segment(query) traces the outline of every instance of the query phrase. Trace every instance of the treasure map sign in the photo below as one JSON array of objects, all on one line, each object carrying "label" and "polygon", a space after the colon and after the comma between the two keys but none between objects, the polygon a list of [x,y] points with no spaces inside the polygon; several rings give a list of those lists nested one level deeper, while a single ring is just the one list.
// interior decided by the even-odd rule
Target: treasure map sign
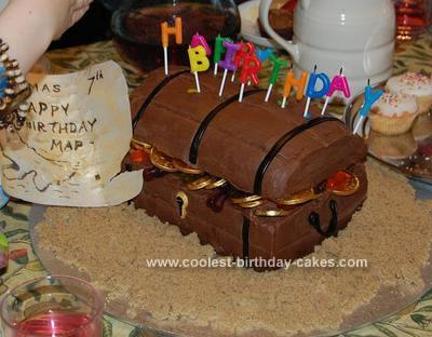
[{"label": "treasure map sign", "polygon": [[86,207],[95,207],[116,205],[131,199],[141,192],[143,184],[142,171],[121,173],[121,163],[129,149],[132,133],[132,127],[127,84],[120,67],[115,62],[106,62],[76,73],[64,75],[34,75],[29,79],[33,84],[33,93],[29,100],[30,108],[28,118],[23,128],[17,132],[1,132],[1,163],[3,188],[10,196],[34,203],[63,206]]}]

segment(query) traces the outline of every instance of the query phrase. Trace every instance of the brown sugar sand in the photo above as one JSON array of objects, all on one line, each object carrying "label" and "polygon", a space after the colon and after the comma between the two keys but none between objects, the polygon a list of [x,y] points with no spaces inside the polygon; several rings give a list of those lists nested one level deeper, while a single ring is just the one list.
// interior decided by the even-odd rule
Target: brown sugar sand
[{"label": "brown sugar sand", "polygon": [[432,231],[432,202],[416,201],[414,191],[408,184],[406,179],[369,160],[368,171],[370,183],[368,198],[361,211],[355,214],[351,223],[338,237],[326,240],[309,258],[326,259],[367,259],[368,268],[302,268],[293,266],[287,270],[262,273],[238,268],[224,269],[147,268],[146,259],[185,259],[214,258],[215,254],[211,246],[201,246],[195,233],[184,238],[175,226],[162,223],[157,219],[147,216],[145,212],[126,205],[100,209],[48,208],[44,221],[37,226],[37,239],[41,255],[54,256],[56,262],[51,266],[55,271],[74,270],[85,275],[98,287],[107,293],[109,310],[131,320],[147,323],[151,326],[190,336],[281,336],[302,336],[317,333],[336,332],[356,324],[365,323],[397,310],[414,299],[427,288],[426,270],[429,265]]}]

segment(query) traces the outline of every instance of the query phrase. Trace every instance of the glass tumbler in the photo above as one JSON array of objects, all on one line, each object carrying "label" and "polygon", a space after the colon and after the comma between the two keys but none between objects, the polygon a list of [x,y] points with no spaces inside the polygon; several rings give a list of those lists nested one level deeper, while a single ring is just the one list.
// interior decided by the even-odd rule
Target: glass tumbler
[{"label": "glass tumbler", "polygon": [[397,29],[396,38],[400,41],[412,40],[419,36],[421,33],[425,32],[428,27],[429,23],[430,7],[432,4],[431,0],[394,0],[397,20]]},{"label": "glass tumbler", "polygon": [[4,337],[102,337],[102,315],[104,303],[103,299],[97,290],[90,284],[77,278],[62,276],[48,276],[43,278],[30,281],[15,288],[6,293],[1,303],[1,315]]}]

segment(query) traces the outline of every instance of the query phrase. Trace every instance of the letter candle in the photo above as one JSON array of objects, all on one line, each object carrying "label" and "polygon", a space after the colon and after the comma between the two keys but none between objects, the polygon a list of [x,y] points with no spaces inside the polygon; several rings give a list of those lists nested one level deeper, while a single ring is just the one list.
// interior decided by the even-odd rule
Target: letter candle
[{"label": "letter candle", "polygon": [[189,59],[190,63],[191,71],[194,75],[195,79],[197,92],[201,94],[201,89],[200,84],[199,77],[198,73],[206,71],[210,68],[210,62],[207,56],[206,48],[201,45],[196,46],[198,47],[193,48],[190,46],[188,50]]},{"label": "letter candle", "polygon": [[308,78],[309,74],[307,72],[303,72],[298,80],[296,78],[294,73],[293,70],[290,70],[287,75],[286,78],[283,91],[283,99],[281,107],[284,108],[286,107],[287,98],[289,97],[293,88],[297,89],[296,90],[296,100],[300,100],[304,97],[304,93]]},{"label": "letter candle", "polygon": [[242,102],[243,100],[245,85],[251,80],[255,85],[259,84],[258,74],[261,69],[261,62],[257,57],[254,52],[252,55],[246,55],[244,59],[243,64],[241,71],[240,78],[241,85],[239,97],[239,102]]},{"label": "letter candle", "polygon": [[183,32],[182,17],[176,17],[174,27],[170,27],[167,22],[161,23],[161,39],[163,48],[164,58],[164,67],[166,77],[169,73],[168,64],[169,61],[168,58],[169,36],[174,34],[175,38],[176,44],[180,45],[183,41]]},{"label": "letter candle", "polygon": [[329,91],[326,95],[326,99],[322,110],[321,115],[324,115],[331,98],[332,98],[335,92],[338,91],[342,92],[348,100],[351,96],[351,92],[347,78],[343,75],[343,68],[341,68],[340,71],[339,75],[335,76],[332,80]]},{"label": "letter candle", "polygon": [[258,58],[261,62],[262,63],[274,56],[274,52],[273,48],[265,48],[267,49],[256,48],[256,54]]},{"label": "letter candle", "polygon": [[[308,97],[303,117],[306,118],[308,117],[311,100],[315,98],[321,98],[325,96],[329,89],[330,85],[330,80],[328,76],[324,73],[316,74],[317,66],[315,66],[313,74],[310,74],[308,86],[306,92],[306,96]],[[322,81],[322,88],[318,90],[317,88],[318,81]]]},{"label": "letter candle", "polygon": [[[240,44],[240,48],[234,57],[234,64],[236,65],[236,69],[240,69],[242,65],[246,56],[249,55],[255,54],[255,50],[256,50],[255,46],[250,42],[245,43],[241,42]],[[235,70],[232,75],[231,81],[234,82],[236,74],[236,70]]]},{"label": "letter candle", "polygon": [[221,61],[222,55],[226,50],[223,44],[226,40],[228,42],[232,42],[230,39],[222,37],[218,35],[215,42],[214,53],[213,57],[214,65],[214,73],[215,77],[218,73],[218,69],[219,63]]},{"label": "letter candle", "polygon": [[225,56],[224,60],[223,60],[219,62],[219,66],[223,68],[224,70],[223,76],[219,92],[219,93],[220,98],[223,94],[227,77],[228,71],[235,71],[237,68],[234,63],[234,57],[240,48],[240,45],[234,43],[230,41],[223,41],[223,46],[226,50]]},{"label": "letter candle", "polygon": [[286,67],[288,64],[288,62],[284,60],[273,55],[272,56],[271,54],[270,59],[273,64],[273,68],[270,80],[270,82],[265,99],[265,103],[269,101],[274,85],[278,82],[280,72],[282,67]]},{"label": "letter candle", "polygon": [[212,55],[212,50],[204,36],[203,36],[198,33],[197,33],[193,35],[190,46],[193,48],[200,46],[204,47],[207,57]]},{"label": "letter candle", "polygon": [[370,84],[370,80],[369,79],[367,87],[365,89],[364,99],[364,103],[359,112],[360,117],[354,129],[353,133],[354,135],[358,133],[364,121],[368,115],[374,103],[379,100],[382,95],[384,94],[384,90],[376,90],[374,91]]}]

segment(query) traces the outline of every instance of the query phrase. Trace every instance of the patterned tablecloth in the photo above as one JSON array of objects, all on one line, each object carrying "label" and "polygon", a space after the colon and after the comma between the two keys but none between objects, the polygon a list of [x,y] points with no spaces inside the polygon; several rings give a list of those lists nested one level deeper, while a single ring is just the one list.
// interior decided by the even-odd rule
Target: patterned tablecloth
[{"label": "patterned tablecloth", "polygon": [[[29,213],[32,205],[20,203],[10,202],[0,213],[0,226],[5,232],[11,243],[10,265],[7,273],[0,277],[0,294],[17,285],[30,279],[42,276],[46,273],[32,250],[29,231]],[[395,315],[352,332],[347,333],[339,336],[354,337],[421,337],[432,336],[432,291],[430,291],[416,303]],[[88,46],[48,52],[47,57],[50,62],[50,70],[54,73],[64,73],[82,69],[90,65],[112,59],[121,64],[127,76],[130,88],[136,87],[145,76],[140,74],[132,67],[121,60],[111,41],[93,44]],[[424,36],[416,42],[398,47],[395,60],[395,73],[400,73],[407,70],[432,72],[432,37]],[[104,337],[135,337],[158,336],[144,328],[133,326],[110,317],[104,317]]]}]

